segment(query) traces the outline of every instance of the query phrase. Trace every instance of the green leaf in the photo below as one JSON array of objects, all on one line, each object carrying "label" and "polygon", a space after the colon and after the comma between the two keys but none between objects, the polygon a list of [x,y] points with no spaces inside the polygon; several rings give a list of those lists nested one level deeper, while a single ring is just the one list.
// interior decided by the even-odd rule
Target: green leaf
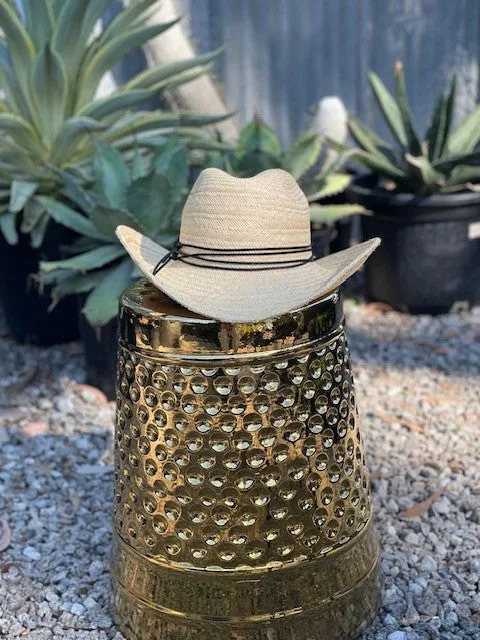
[{"label": "green leaf", "polygon": [[113,261],[125,254],[124,248],[119,244],[107,244],[74,257],[62,260],[49,262],[46,261],[40,262],[40,271],[47,273],[57,269],[65,269],[82,272],[89,271],[100,268]]},{"label": "green leaf", "polygon": [[340,204],[336,205],[310,205],[310,218],[313,223],[327,224],[332,224],[338,220],[347,217],[357,214],[365,213],[365,209],[361,205],[353,204]]},{"label": "green leaf", "polygon": [[158,233],[164,226],[168,220],[175,202],[175,194],[171,184],[167,177],[156,173],[150,173],[150,174],[133,182],[127,196],[128,210],[133,211],[147,233],[150,234]]},{"label": "green leaf", "polygon": [[251,153],[262,154],[266,154],[274,157],[281,155],[282,149],[278,138],[272,129],[256,118],[242,130],[239,136],[237,147],[238,155],[243,156]]},{"label": "green leaf", "polygon": [[161,95],[161,93],[170,90],[188,83],[207,73],[210,67],[204,67],[200,69],[195,69],[191,71],[175,75],[152,86],[152,90],[157,94]]},{"label": "green leaf", "polygon": [[94,206],[94,203],[90,196],[80,183],[75,177],[75,176],[66,171],[56,170],[56,173],[63,182],[64,186],[62,193],[66,198],[72,202],[82,211],[88,214]]},{"label": "green leaf", "polygon": [[83,308],[83,312],[89,322],[93,326],[103,326],[116,317],[118,310],[120,296],[123,292],[132,282],[131,269],[132,268],[130,259],[126,259],[109,271],[89,295]]},{"label": "green leaf", "polygon": [[480,104],[450,135],[448,143],[448,150],[450,154],[462,154],[471,152],[477,145],[480,140]]},{"label": "green leaf", "polygon": [[59,13],[53,36],[53,47],[58,52],[65,62],[65,66],[69,77],[73,79],[76,75],[85,52],[85,48],[95,25],[111,2],[111,0],[64,0],[62,8]]},{"label": "green leaf", "polygon": [[178,137],[173,136],[164,144],[159,146],[152,159],[151,165],[155,172],[168,178],[172,188],[172,195],[178,200],[182,194],[187,185],[188,175],[189,170],[187,153],[183,145]]},{"label": "green leaf", "polygon": [[31,153],[33,151],[38,154],[44,152],[37,134],[29,122],[20,116],[12,113],[0,113],[0,131],[4,132],[14,141],[23,148]]},{"label": "green leaf", "polygon": [[395,137],[403,147],[407,147],[408,143],[403,121],[399,107],[381,80],[374,72],[370,72],[368,75],[377,103],[384,116],[386,122]]},{"label": "green leaf", "polygon": [[33,155],[29,153],[24,149],[8,142],[5,138],[0,146],[0,168],[5,170],[10,179],[30,180],[32,179],[45,180],[47,175],[46,171],[39,165],[37,160]]},{"label": "green leaf", "polygon": [[454,169],[458,165],[480,165],[480,151],[475,151],[465,154],[466,153],[455,154],[445,158],[440,159],[432,163],[432,166],[437,170],[443,173],[448,173]]},{"label": "green leaf", "polygon": [[142,132],[146,131],[153,135],[153,132],[166,128],[171,128],[185,126],[190,126],[199,127],[214,124],[222,121],[231,117],[231,113],[218,116],[179,111],[174,113],[157,110],[153,112],[143,111],[130,114],[122,118],[107,132],[100,136],[105,143],[113,143],[127,136],[133,136]]},{"label": "green leaf", "polygon": [[127,91],[116,91],[112,94],[94,101],[85,106],[80,113],[81,115],[88,116],[92,118],[101,119],[106,117],[116,112],[128,109],[148,100],[154,96],[157,91],[148,89],[138,89]]},{"label": "green leaf", "polygon": [[453,122],[453,119],[456,101],[457,85],[457,79],[455,75],[452,81],[449,93],[447,97],[446,116],[445,130],[444,134],[444,138],[442,146],[439,157],[443,156],[446,151],[448,154],[448,144],[451,130]]},{"label": "green leaf", "polygon": [[282,164],[283,168],[293,176],[297,180],[307,172],[315,163],[318,159],[321,149],[321,142],[319,136],[314,132],[307,131],[298,137],[288,149],[283,153]]},{"label": "green leaf", "polygon": [[96,155],[93,165],[95,180],[95,190],[103,202],[114,208],[123,208],[126,201],[126,194],[130,181],[130,177],[128,168],[123,159],[121,154],[115,147],[107,145],[99,141],[95,141]]},{"label": "green leaf", "polygon": [[134,154],[132,164],[132,179],[135,180],[145,176],[147,172],[145,160],[139,148],[137,146],[134,150]]},{"label": "green leaf", "polygon": [[[134,215],[128,211],[116,208],[112,208],[98,203],[89,214],[90,219],[95,226],[102,235],[110,240],[117,241],[115,233],[117,226],[122,225],[126,225],[131,227],[144,233],[145,229],[141,223],[141,219],[136,210]],[[133,188],[135,183],[133,183],[131,189]]]},{"label": "green leaf", "polygon": [[38,188],[39,184],[35,182],[22,181],[18,180],[13,180],[11,185],[10,210],[13,213],[17,213],[23,209],[28,201]]},{"label": "green leaf", "polygon": [[18,241],[18,235],[16,229],[16,218],[14,214],[10,213],[4,213],[0,215],[0,230],[8,244],[12,245],[16,245]]},{"label": "green leaf", "polygon": [[30,233],[31,244],[33,248],[38,248],[42,245],[48,225],[49,221],[49,217],[47,213],[43,213],[39,218],[33,227]]},{"label": "green leaf", "polygon": [[66,0],[50,0],[50,2],[55,18],[59,18],[58,17],[64,5],[65,1]]},{"label": "green leaf", "polygon": [[81,108],[88,102],[90,102],[104,74],[108,71],[128,53],[142,46],[147,42],[168,29],[178,22],[178,18],[167,23],[143,26],[136,28],[125,29],[125,32],[109,40],[98,49],[87,63],[81,67],[80,86],[77,108]]},{"label": "green leaf", "polygon": [[109,126],[90,117],[73,117],[64,122],[55,140],[51,156],[51,162],[61,167],[72,160],[79,145],[88,138],[91,133],[103,131]]},{"label": "green leaf", "polygon": [[421,156],[423,153],[421,141],[416,131],[414,126],[407,94],[403,66],[401,63],[397,63],[395,68],[396,84],[397,101],[400,112],[407,141],[408,149],[409,153],[413,156]]},{"label": "green leaf", "polygon": [[55,303],[62,298],[68,295],[83,293],[90,291],[105,277],[105,270],[83,274],[79,274],[69,275],[69,271],[61,270],[56,272],[54,271],[50,274],[41,274],[41,280],[46,282],[49,275],[53,276],[50,282],[56,282],[56,286],[52,290],[51,295],[54,302]]},{"label": "green leaf", "polygon": [[205,66],[215,59],[223,51],[223,47],[214,51],[191,58],[183,60],[175,61],[157,66],[147,70],[137,75],[125,85],[124,89],[148,89],[166,80],[170,80],[175,76],[191,69],[201,66]]},{"label": "green leaf", "polygon": [[22,233],[31,233],[33,230],[39,223],[46,210],[41,203],[31,198],[25,205],[22,213],[21,224],[21,229]]},{"label": "green leaf", "polygon": [[9,54],[16,77],[24,96],[28,96],[28,92],[29,72],[32,61],[35,55],[35,47],[28,33],[15,10],[4,0],[0,0],[0,22],[1,28],[7,40]]},{"label": "green leaf", "polygon": [[54,14],[49,0],[22,0],[22,4],[24,9],[28,31],[35,45],[37,51],[42,49],[50,38],[54,22]]},{"label": "green leaf", "polygon": [[102,43],[117,36],[122,34],[129,29],[146,15],[147,10],[159,0],[136,0],[130,3],[120,11],[105,29],[101,37],[101,41]]},{"label": "green leaf", "polygon": [[433,119],[427,133],[428,152],[429,160],[435,160],[441,157],[445,148],[447,148],[448,139],[452,118],[456,89],[456,77],[452,82],[448,97],[441,95],[435,109]]},{"label": "green leaf", "polygon": [[427,158],[423,156],[415,157],[407,153],[405,156],[410,171],[414,177],[419,179],[422,185],[421,189],[427,191],[432,190],[434,191],[444,184],[444,178],[441,173],[437,172]]},{"label": "green leaf", "polygon": [[447,188],[454,186],[462,185],[466,187],[467,183],[478,182],[480,179],[480,166],[457,165],[451,172],[445,184],[446,189]]},{"label": "green leaf", "polygon": [[98,231],[89,219],[51,197],[45,196],[37,196],[37,199],[48,212],[51,217],[57,222],[83,235],[93,238],[102,240],[106,239],[104,235]]},{"label": "green leaf", "polygon": [[325,178],[322,182],[323,184],[317,190],[306,193],[309,202],[313,202],[343,192],[350,182],[352,177],[348,174],[336,173],[325,177]]},{"label": "green leaf", "polygon": [[6,102],[8,105],[8,112],[14,112],[28,119],[31,119],[31,113],[22,95],[20,88],[16,82],[12,70],[5,67],[7,66],[0,59],[0,86],[2,89]]},{"label": "green leaf", "polygon": [[392,162],[396,161],[390,145],[378,136],[363,123],[355,118],[349,118],[348,123],[349,130],[352,136],[360,147],[366,151],[375,154],[385,156]]},{"label": "green leaf", "polygon": [[381,175],[396,181],[400,179],[404,179],[406,176],[405,172],[400,169],[388,160],[385,156],[381,156],[364,151],[359,150],[352,154],[351,158],[364,166]]},{"label": "green leaf", "polygon": [[68,88],[67,71],[60,56],[47,44],[43,50],[39,53],[35,61],[32,76],[32,86],[38,119],[37,126],[48,147],[52,145],[64,122]]}]

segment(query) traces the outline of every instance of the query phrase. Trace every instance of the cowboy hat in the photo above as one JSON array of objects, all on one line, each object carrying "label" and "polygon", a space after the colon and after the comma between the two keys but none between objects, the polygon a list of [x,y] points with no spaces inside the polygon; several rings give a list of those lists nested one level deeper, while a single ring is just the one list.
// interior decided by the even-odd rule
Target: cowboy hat
[{"label": "cowboy hat", "polygon": [[293,178],[285,171],[278,169],[267,170],[251,178],[235,178],[217,168],[203,170],[195,183],[183,209],[179,241],[172,251],[164,248],[135,230],[123,225],[116,228],[117,236],[140,270],[154,285],[183,306],[199,314],[226,322],[258,322],[296,309],[333,291],[358,269],[381,241],[376,238],[321,259],[312,257],[309,206],[303,193]]}]

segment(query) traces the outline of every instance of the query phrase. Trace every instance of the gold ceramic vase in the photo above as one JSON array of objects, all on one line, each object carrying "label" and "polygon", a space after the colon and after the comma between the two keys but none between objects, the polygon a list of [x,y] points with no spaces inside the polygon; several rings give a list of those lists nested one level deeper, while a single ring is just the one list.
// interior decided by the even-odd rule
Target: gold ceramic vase
[{"label": "gold ceramic vase", "polygon": [[115,466],[115,537],[113,557],[113,611],[119,627],[128,640],[345,640],[356,637],[367,625],[379,606],[381,587],[378,544],[372,530],[372,513],[368,479],[358,421],[341,305],[336,293],[294,312],[256,324],[227,324],[197,316],[178,306],[144,280],[125,291],[121,302]]}]

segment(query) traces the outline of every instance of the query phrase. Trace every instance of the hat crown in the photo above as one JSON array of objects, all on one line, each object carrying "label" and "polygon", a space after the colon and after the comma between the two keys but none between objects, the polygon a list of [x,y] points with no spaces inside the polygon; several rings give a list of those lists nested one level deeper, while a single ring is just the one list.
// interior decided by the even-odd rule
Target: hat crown
[{"label": "hat crown", "polygon": [[250,178],[236,178],[219,169],[210,168],[202,171],[194,185],[184,207],[181,221],[180,240],[182,244],[208,247],[213,249],[270,248],[282,248],[311,246],[309,205],[305,196],[294,179],[286,172],[280,169],[270,169]]}]

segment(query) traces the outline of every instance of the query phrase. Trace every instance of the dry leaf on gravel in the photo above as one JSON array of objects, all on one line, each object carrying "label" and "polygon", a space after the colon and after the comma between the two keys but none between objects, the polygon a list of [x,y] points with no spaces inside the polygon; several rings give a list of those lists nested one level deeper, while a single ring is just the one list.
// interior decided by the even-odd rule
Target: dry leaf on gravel
[{"label": "dry leaf on gravel", "polygon": [[379,411],[377,411],[376,414],[379,418],[390,424],[399,424],[404,427],[412,431],[419,432],[423,432],[422,426],[416,423],[406,420],[402,418],[394,417]]},{"label": "dry leaf on gravel", "polygon": [[22,428],[22,432],[26,435],[30,437],[35,437],[41,435],[43,435],[48,432],[48,422],[42,420],[37,421],[25,424]]},{"label": "dry leaf on gravel", "polygon": [[447,485],[444,485],[434,492],[430,497],[406,510],[401,514],[401,518],[411,518],[420,516],[427,512],[437,499],[438,500],[445,491],[447,489]]},{"label": "dry leaf on gravel", "polygon": [[12,538],[11,530],[9,525],[7,521],[3,520],[0,524],[1,524],[0,543],[0,553],[6,550],[10,546]]},{"label": "dry leaf on gravel", "polygon": [[389,312],[394,311],[393,307],[392,307],[386,303],[380,302],[372,302],[361,306],[365,311],[374,313],[377,312],[385,313]]},{"label": "dry leaf on gravel", "polygon": [[78,384],[76,388],[78,394],[81,398],[87,402],[94,402],[100,404],[108,404],[108,400],[105,394],[99,389],[93,386],[85,384]]},{"label": "dry leaf on gravel", "polygon": [[33,381],[36,376],[38,372],[38,366],[34,366],[29,369],[15,382],[7,386],[4,391],[7,396],[10,396],[21,392],[29,383]]}]

